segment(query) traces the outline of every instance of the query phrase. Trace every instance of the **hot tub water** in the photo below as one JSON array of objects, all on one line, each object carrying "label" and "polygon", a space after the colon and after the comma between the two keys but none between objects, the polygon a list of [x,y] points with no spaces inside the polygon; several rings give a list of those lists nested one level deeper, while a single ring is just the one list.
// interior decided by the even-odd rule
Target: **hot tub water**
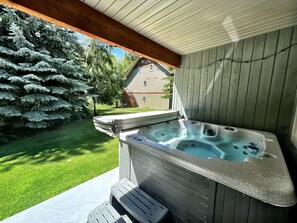
[{"label": "hot tub water", "polygon": [[198,122],[192,122],[186,126],[178,125],[177,123],[173,125],[168,123],[158,128],[151,129],[151,127],[147,127],[144,131],[140,131],[139,134],[144,136],[150,140],[166,146],[172,149],[176,149],[197,157],[210,159],[213,158],[218,158],[235,162],[244,162],[248,158],[258,158],[263,156],[264,142],[258,139],[251,140],[251,138],[239,133],[235,128],[229,127],[216,127],[209,124],[200,125]]}]

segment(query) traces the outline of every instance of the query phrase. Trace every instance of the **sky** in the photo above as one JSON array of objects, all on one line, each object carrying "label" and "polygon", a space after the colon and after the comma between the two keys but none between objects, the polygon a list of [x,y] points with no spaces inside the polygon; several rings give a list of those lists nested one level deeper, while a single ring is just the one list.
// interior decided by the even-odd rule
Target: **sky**
[{"label": "sky", "polygon": [[121,60],[122,60],[124,56],[126,51],[120,48],[116,47],[115,46],[112,50],[112,54],[116,57],[116,59],[120,61]]},{"label": "sky", "polygon": [[[122,49],[117,47],[113,47],[112,52],[112,53],[118,61],[121,61],[124,56],[126,51]],[[75,32],[74,33],[76,37],[77,37],[78,41],[82,46],[87,47],[88,45],[88,41],[89,37],[79,33]]]}]

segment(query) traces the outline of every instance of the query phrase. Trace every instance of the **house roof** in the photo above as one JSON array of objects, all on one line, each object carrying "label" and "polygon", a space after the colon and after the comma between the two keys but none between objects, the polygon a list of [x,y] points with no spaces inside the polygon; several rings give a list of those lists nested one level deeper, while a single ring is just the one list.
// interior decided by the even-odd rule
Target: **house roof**
[{"label": "house roof", "polygon": [[[142,59],[144,58],[142,57],[137,57],[137,58],[131,65],[124,76],[124,78],[128,79],[126,78],[131,74],[133,70],[136,66],[141,60]],[[157,62],[154,62],[157,64],[163,69],[166,71],[166,75],[171,74],[173,74],[167,70],[165,66]]]},{"label": "house roof", "polygon": [[292,26],[297,24],[297,0],[248,0],[165,0],[87,0],[45,0],[41,1],[29,0],[0,0],[0,2],[57,24],[74,30],[104,42],[121,47],[129,51],[153,60],[176,67],[181,65],[181,55],[188,54],[261,34]]},{"label": "house roof", "polygon": [[137,57],[137,58],[131,65],[127,71],[124,76],[124,78],[127,78],[138,63],[140,61],[141,57]]}]

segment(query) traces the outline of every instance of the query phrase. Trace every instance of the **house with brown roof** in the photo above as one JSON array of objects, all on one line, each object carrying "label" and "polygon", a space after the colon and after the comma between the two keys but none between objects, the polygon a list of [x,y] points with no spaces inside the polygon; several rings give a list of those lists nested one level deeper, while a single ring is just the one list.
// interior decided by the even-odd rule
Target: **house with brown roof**
[{"label": "house with brown roof", "polygon": [[[163,89],[164,85],[169,81],[164,78],[172,75],[163,65],[157,62],[150,61],[150,60],[142,57],[138,57],[134,63],[130,67],[125,76],[126,82],[126,86],[124,94],[123,94],[126,99],[126,102],[135,107],[145,107],[163,109],[170,109],[170,99],[165,99],[161,97],[164,95]],[[135,103],[133,105],[132,99]]]}]

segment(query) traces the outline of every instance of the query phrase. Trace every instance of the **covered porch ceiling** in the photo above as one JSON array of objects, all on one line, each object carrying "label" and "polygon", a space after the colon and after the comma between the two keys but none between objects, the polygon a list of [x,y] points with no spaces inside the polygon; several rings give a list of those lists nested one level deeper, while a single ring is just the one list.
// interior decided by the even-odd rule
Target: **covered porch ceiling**
[{"label": "covered porch ceiling", "polygon": [[297,24],[297,0],[291,0],[202,0],[44,0],[40,1],[28,0],[0,0],[0,3],[10,6],[79,32],[108,43],[117,46],[162,63],[177,67],[181,64],[181,55],[183,55],[235,41]]}]

